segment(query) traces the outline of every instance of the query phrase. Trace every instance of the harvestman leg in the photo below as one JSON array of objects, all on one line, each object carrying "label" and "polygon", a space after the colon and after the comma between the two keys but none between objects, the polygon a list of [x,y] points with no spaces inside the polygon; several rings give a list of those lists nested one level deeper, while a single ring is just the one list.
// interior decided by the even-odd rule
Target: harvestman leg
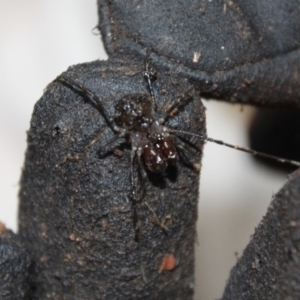
[{"label": "harvestman leg", "polygon": [[[59,82],[75,91],[76,92],[81,95],[93,104],[99,111],[107,123],[108,125],[116,135],[104,145],[104,147],[108,147],[113,148],[112,145],[127,134],[126,130],[123,129],[115,125],[113,119],[110,118],[101,101],[97,95],[93,92],[84,87],[81,83],[75,81],[70,78],[64,76],[60,76],[54,80],[57,82]],[[101,155],[104,155],[104,153],[100,151]]]},{"label": "harvestman leg", "polygon": [[[54,81],[59,82],[75,91],[91,102],[95,106],[96,106],[102,115],[109,126],[114,132],[116,135],[105,144],[104,147],[108,147],[112,148],[112,145],[120,139],[125,137],[128,133],[126,130],[115,125],[113,119],[111,119],[103,106],[102,102],[96,94],[86,88],[81,84],[67,77],[61,76]],[[136,193],[136,189],[134,183],[134,174],[133,170],[134,160],[136,154],[138,158],[138,163],[140,168],[142,177],[142,181],[140,191],[144,194],[145,187],[145,183],[147,178],[147,173],[144,165],[141,159],[141,150],[132,150],[131,153],[130,181],[131,182],[132,194],[133,199],[136,199],[135,195]],[[104,151],[100,151],[100,155],[104,155]],[[147,65],[147,72],[149,69],[149,65]],[[149,80],[151,84],[151,81],[149,76]],[[152,92],[153,95],[153,89]]]},{"label": "harvestman leg", "polygon": [[[132,151],[131,149],[130,160],[130,183],[132,191],[132,199],[136,202],[143,198],[143,196],[145,192],[145,184],[147,180],[147,174],[145,166],[141,158],[142,154],[141,150],[139,148],[138,150],[134,149]],[[141,173],[142,178],[141,185],[138,192],[136,192],[137,189],[135,185],[134,174],[133,165],[134,167],[134,159],[136,155],[137,157],[138,163]],[[141,196],[137,197],[136,198],[136,194],[141,194]]]},{"label": "harvestman leg", "polygon": [[[186,90],[187,91],[180,96],[167,110],[166,112],[166,116],[163,118],[165,122],[168,118],[172,117],[177,113],[180,106],[184,107],[187,103],[193,99],[191,95],[190,94],[195,90],[193,86],[191,86]],[[151,55],[150,57],[151,52],[150,48],[146,48],[146,57],[144,63],[144,76],[148,84],[148,85],[153,103],[155,108],[155,111],[157,111],[157,105],[154,94],[154,90],[152,86],[152,82],[153,80],[156,76],[151,71],[150,64],[151,66]]]},{"label": "harvestman leg", "polygon": [[180,108],[184,108],[189,102],[193,100],[193,98],[191,94],[194,93],[195,89],[193,86],[191,86],[179,97],[178,97],[176,101],[169,106],[166,110],[166,115],[162,118],[159,120],[160,124],[164,124],[169,118],[173,118],[179,111]]},{"label": "harvestman leg", "polygon": [[141,157],[142,157],[142,152],[140,148],[139,150],[138,148],[137,153],[138,164],[141,171],[142,180],[141,185],[139,190],[141,194],[140,198],[142,199],[144,195],[145,191],[145,185],[148,178],[147,175],[146,169]]},{"label": "harvestman leg", "polygon": [[[193,156],[194,153],[193,152],[191,148],[188,144],[188,143],[183,141],[178,137],[175,135],[171,135],[171,136],[175,141],[177,149],[178,147],[181,151],[181,155],[186,163],[192,167],[197,171],[199,171],[200,167],[200,164],[195,162],[192,162],[190,158],[186,156],[185,152],[187,152]],[[195,149],[195,150],[200,151],[199,149]]]},{"label": "harvestman leg", "polygon": [[150,48],[147,48],[146,51],[146,57],[144,63],[144,76],[148,84],[149,89],[152,100],[152,102],[154,106],[154,111],[157,111],[157,104],[155,100],[154,91],[152,85],[152,81],[155,76],[152,73],[150,68],[151,62],[151,55],[150,57],[151,52]]},{"label": "harvestman leg", "polygon": [[122,129],[115,125],[113,119],[110,118],[101,101],[97,95],[83,86],[81,83],[77,82],[76,81],[64,76],[60,76],[54,80],[57,82],[59,82],[75,91],[91,102],[100,112],[109,126],[114,132],[118,132],[119,133],[125,130]]},{"label": "harvestman leg", "polygon": [[[138,222],[136,205],[138,201],[139,201],[143,198],[145,191],[145,185],[147,178],[147,173],[144,165],[141,159],[141,150],[139,149],[133,149],[131,150],[130,161],[131,159],[130,166],[130,182],[132,194],[133,219],[134,220],[135,240],[138,241],[139,237],[139,226]],[[137,189],[134,183],[134,172],[133,168],[134,164],[134,160],[135,156],[137,156],[138,162],[139,167],[141,171],[142,179],[141,186],[138,193],[140,197],[135,197],[136,195],[136,191]]]},{"label": "harvestman leg", "polygon": [[100,146],[99,152],[99,156],[102,157],[106,155],[108,153],[113,150],[118,143],[117,142],[121,140],[121,139],[125,137],[125,134],[121,133],[117,134],[105,143],[102,147]]},{"label": "harvestman leg", "polygon": [[[160,120],[160,124],[164,124],[168,119],[173,117],[179,112],[180,108],[184,108],[189,102],[193,100],[193,98],[190,94],[194,93],[195,89],[193,86],[190,86],[174,103],[167,108],[165,117],[161,119]],[[176,142],[176,146],[181,150],[181,156],[184,156],[185,163],[186,162],[196,170],[199,171],[200,166],[199,163],[192,162],[190,158],[185,155],[185,151],[193,155],[193,152],[191,148],[188,144],[188,143],[182,140],[174,134],[171,134],[172,139]],[[173,130],[168,128],[166,128],[166,132],[173,132]],[[195,150],[199,151],[199,148]]]},{"label": "harvestman leg", "polygon": [[[189,102],[193,100],[193,98],[191,94],[194,93],[195,89],[193,86],[190,86],[179,98],[166,109],[166,115],[158,121],[161,125],[165,123],[169,118],[173,118],[179,111],[180,107],[184,108]],[[144,68],[145,68],[144,75],[146,77],[153,102],[156,104],[156,101],[155,101],[153,89],[151,81],[150,68],[151,59],[150,54],[150,50],[148,47],[146,50],[146,56]],[[179,139],[176,135],[172,135],[173,139],[177,141],[175,142],[182,151],[187,151],[190,153],[192,153],[191,149],[187,146],[187,143],[185,143]],[[188,163],[192,166],[197,170],[199,169],[199,166],[195,163],[190,162],[190,159],[188,159]],[[144,166],[140,169],[145,169],[144,165],[141,163],[139,163],[139,164]],[[168,133],[168,129],[166,127],[167,131]]]},{"label": "harvestman leg", "polygon": [[[193,136],[202,140],[211,142],[231,148],[251,154],[257,156],[266,158],[277,161],[281,163],[289,164],[295,166],[300,167],[300,162],[293,160],[291,160],[276,156],[253,150],[249,148],[230,144],[223,141],[211,138],[206,135],[200,135],[186,131],[182,130],[175,130],[167,128],[166,127],[166,131],[172,134],[172,135],[177,141],[180,149],[190,149],[185,145],[188,143],[184,143],[174,134],[181,134],[186,135]],[[180,107],[184,107],[188,102],[192,100],[192,96],[190,94],[195,90],[192,86],[180,97],[168,108],[166,112],[166,116],[160,120],[160,124],[164,124],[169,118],[171,118],[178,113]]]}]

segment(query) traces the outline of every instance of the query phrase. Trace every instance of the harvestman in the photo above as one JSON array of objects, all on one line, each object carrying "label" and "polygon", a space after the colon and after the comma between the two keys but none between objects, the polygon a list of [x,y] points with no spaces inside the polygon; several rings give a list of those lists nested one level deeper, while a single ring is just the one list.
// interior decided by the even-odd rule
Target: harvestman
[{"label": "harvestman", "polygon": [[[167,108],[163,117],[156,118],[157,106],[152,85],[152,81],[156,80],[156,75],[150,68],[151,59],[149,50],[147,50],[144,66],[144,77],[147,82],[150,94],[129,94],[118,100],[115,106],[115,110],[114,117],[109,116],[100,99],[94,92],[86,88],[81,84],[70,78],[62,75],[56,79],[56,80],[80,94],[96,106],[108,125],[115,134],[113,138],[106,143],[105,147],[112,149],[116,142],[122,138],[126,138],[127,142],[131,145],[131,150],[130,179],[133,199],[136,199],[136,191],[134,184],[133,168],[135,156],[137,159],[142,178],[140,190],[142,199],[145,189],[145,183],[147,179],[147,170],[156,173],[163,173],[169,165],[176,165],[180,156],[187,152],[192,153],[191,146],[184,140],[177,135],[193,136],[202,140],[212,142],[252,154],[258,156],[267,158],[295,166],[300,166],[300,162],[290,160],[256,151],[245,147],[236,146],[222,141],[211,138],[205,135],[199,135],[191,132],[180,130],[176,130],[165,126],[166,121],[178,114],[189,102],[193,100],[194,87],[190,87]],[[197,170],[199,169],[199,164],[189,161],[190,165]]]}]

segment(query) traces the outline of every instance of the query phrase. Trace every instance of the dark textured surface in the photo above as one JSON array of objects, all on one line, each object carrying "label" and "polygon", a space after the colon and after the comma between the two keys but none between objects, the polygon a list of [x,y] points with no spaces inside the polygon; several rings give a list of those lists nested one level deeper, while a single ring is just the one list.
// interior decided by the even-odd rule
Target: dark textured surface
[{"label": "dark textured surface", "polygon": [[[170,169],[165,179],[151,176],[146,188],[146,197],[136,205],[136,219],[132,203],[126,196],[130,194],[129,177],[129,147],[123,146],[113,154],[99,158],[99,147],[113,135],[96,108],[73,91],[58,83],[49,86],[43,97],[36,105],[28,137],[28,146],[20,193],[20,236],[35,260],[34,299],[191,299],[193,290],[194,241],[197,204],[197,192],[198,174],[181,162],[176,169]],[[299,106],[300,92],[299,74],[300,70],[299,50],[300,36],[299,1],[223,1],[219,0],[155,1],[133,1],[99,0],[100,29],[110,58],[108,62],[96,62],[72,67],[67,74],[97,93],[111,114],[115,102],[123,96],[132,93],[148,92],[142,76],[142,62],[134,60],[142,56],[146,47],[152,48],[153,64],[159,75],[154,87],[160,103],[167,104],[190,85],[186,79],[194,83],[204,96],[213,96],[227,101],[274,106]],[[233,270],[223,299],[299,299],[299,281],[298,230],[299,224],[299,174],[295,173],[285,187],[277,196],[239,263]],[[196,132],[204,131],[204,117],[200,99],[195,95],[195,100],[179,118],[175,118],[169,125]],[[21,277],[16,277],[15,286],[24,286],[24,291],[29,283],[26,263],[19,262]],[[177,262],[174,270],[159,272],[163,258],[173,254]],[[146,201],[162,220],[169,215],[166,223],[169,232],[164,232],[147,206]],[[136,241],[135,222],[140,228]],[[13,266],[17,260],[11,260],[8,266]]]},{"label": "dark textured surface", "polygon": [[10,230],[6,229],[4,225],[0,221],[0,299],[3,300],[30,299],[31,286],[30,281],[31,261],[27,251],[23,245],[18,237]]},{"label": "dark textured surface", "polygon": [[[107,51],[111,55],[123,55],[127,53],[141,53],[145,47],[150,47],[157,56],[159,64],[179,69],[184,75],[194,79],[203,94],[234,102],[249,103],[259,105],[286,105],[299,106],[300,96],[300,52],[299,48],[300,42],[300,6],[297,0],[289,1],[275,0],[240,1],[206,0],[169,1],[159,0],[155,1],[135,0],[124,1],[114,0],[98,0],[100,20],[99,25]],[[196,63],[193,59],[195,52],[201,55]]]},{"label": "dark textured surface", "polygon": [[256,300],[269,299],[267,300],[300,299],[300,252],[300,188],[300,169],[292,174],[289,180],[285,185],[275,196],[269,207],[268,212],[261,222],[239,261],[236,266],[232,269],[222,300],[243,299]]},{"label": "dark textured surface", "polygon": [[[103,158],[99,158],[99,149],[113,134],[96,108],[75,92],[60,83],[55,82],[49,85],[44,95],[35,107],[28,136],[28,147],[21,183],[20,200],[20,236],[34,257],[36,266],[36,299],[192,299],[194,279],[194,255],[195,227],[197,216],[197,197],[199,173],[181,162],[176,167],[170,168],[165,176],[149,174],[150,180],[146,185],[146,196],[136,204],[136,221],[132,202],[128,197],[131,190],[129,183],[130,151],[129,146],[123,145],[118,152],[112,153]],[[146,82],[142,77],[143,65],[142,61],[133,62],[111,59],[71,67],[65,75],[83,84],[99,96],[110,114],[113,115],[115,102],[127,94],[148,93]],[[203,107],[196,91],[195,100],[187,105],[184,111],[168,122],[168,126],[200,133],[205,133],[205,120]],[[158,74],[158,78],[153,84],[161,111],[191,84],[182,77],[171,76],[166,72]],[[163,257],[170,253],[175,256],[177,266],[171,271],[159,272]],[[161,220],[170,215],[165,225],[170,229],[167,233],[159,226],[153,214],[147,206],[146,201]],[[139,225],[138,240],[135,240],[135,221]],[[197,151],[194,159],[199,162],[201,151]],[[201,148],[201,143],[197,140],[196,145]]]}]

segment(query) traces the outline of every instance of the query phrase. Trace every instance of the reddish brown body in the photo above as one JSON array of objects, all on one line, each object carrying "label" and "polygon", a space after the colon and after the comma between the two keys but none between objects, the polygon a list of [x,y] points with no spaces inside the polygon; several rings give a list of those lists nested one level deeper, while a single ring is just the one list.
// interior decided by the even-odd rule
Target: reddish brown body
[{"label": "reddish brown body", "polygon": [[152,172],[156,172],[157,173],[165,171],[165,170],[169,164],[175,164],[178,160],[178,155],[173,140],[160,121],[153,117],[152,104],[152,99],[147,95],[142,95],[134,95],[126,96],[119,101],[115,107],[115,120],[116,124],[130,132],[132,147],[142,158],[146,168]]}]

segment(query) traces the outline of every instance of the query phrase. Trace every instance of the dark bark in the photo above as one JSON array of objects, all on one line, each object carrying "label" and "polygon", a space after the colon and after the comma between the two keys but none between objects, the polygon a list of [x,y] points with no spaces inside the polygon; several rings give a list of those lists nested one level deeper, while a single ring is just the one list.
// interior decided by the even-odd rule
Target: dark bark
[{"label": "dark bark", "polygon": [[[145,47],[150,47],[156,55],[160,65],[166,65],[179,71],[195,81],[203,95],[229,101],[247,104],[279,106],[299,106],[300,96],[300,49],[300,23],[299,19],[300,9],[299,1],[266,0],[250,1],[197,0],[175,1],[158,0],[154,1],[134,1],[98,0],[100,20],[99,25],[106,48],[110,55],[122,55],[126,53],[141,53]],[[195,55],[200,55],[199,59],[193,59]]]},{"label": "dark bark", "polygon": [[222,300],[243,299],[255,300],[270,299],[274,300],[289,299],[300,299],[300,251],[300,188],[299,184],[300,180],[300,172],[299,170],[291,175],[290,179],[280,191],[275,196],[269,207],[268,212],[261,222],[239,261],[232,270]]},{"label": "dark bark", "polygon": [[[169,168],[166,174],[148,174],[149,178],[144,198],[136,203],[131,199],[131,187],[129,183],[130,149],[128,143],[123,142],[116,151],[103,158],[99,157],[99,150],[113,135],[99,111],[81,95],[60,83],[56,82],[49,85],[44,95],[35,107],[28,136],[28,148],[21,182],[20,201],[20,235],[35,261],[36,285],[34,299],[192,299],[194,278],[194,248],[199,173],[181,161],[176,167]],[[124,96],[132,94],[148,93],[147,85],[142,75],[143,67],[142,59],[134,62],[110,59],[106,62],[98,61],[72,67],[64,75],[76,80],[97,94],[110,114],[113,115],[115,103]],[[196,92],[195,99],[186,106],[185,110],[167,122],[171,127],[205,134],[205,123],[204,110]],[[160,112],[191,85],[184,78],[163,73],[158,73],[158,78],[154,83]],[[174,254],[176,266],[170,270],[160,270],[163,259],[170,254]],[[200,161],[201,150],[195,151],[194,161]],[[157,218],[162,222],[168,216],[165,224],[167,231],[158,224]],[[201,149],[201,140],[194,144]]]},{"label": "dark bark", "polygon": [[27,249],[23,245],[18,237],[10,230],[6,229],[4,225],[0,221],[0,299],[5,300],[25,299],[30,299],[31,292],[32,286],[30,278],[32,269],[32,263],[29,257]]}]

